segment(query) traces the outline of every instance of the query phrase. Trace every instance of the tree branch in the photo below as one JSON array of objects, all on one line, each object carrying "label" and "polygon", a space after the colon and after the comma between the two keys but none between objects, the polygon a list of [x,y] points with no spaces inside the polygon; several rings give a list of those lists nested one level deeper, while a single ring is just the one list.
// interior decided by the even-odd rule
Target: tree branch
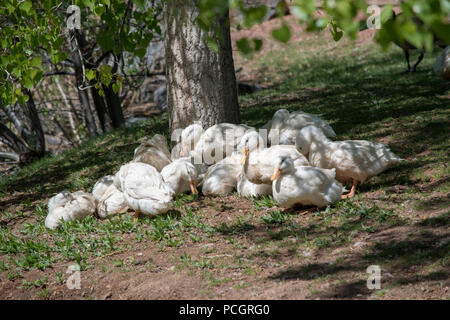
[{"label": "tree branch", "polygon": [[44,77],[58,75],[68,75],[75,76],[75,73],[74,72],[60,71],[53,71],[55,72],[51,72],[45,73],[43,75]]},{"label": "tree branch", "polygon": [[19,162],[20,158],[18,154],[14,153],[2,152],[0,152],[0,158],[4,159],[8,159],[12,160],[16,162]]}]

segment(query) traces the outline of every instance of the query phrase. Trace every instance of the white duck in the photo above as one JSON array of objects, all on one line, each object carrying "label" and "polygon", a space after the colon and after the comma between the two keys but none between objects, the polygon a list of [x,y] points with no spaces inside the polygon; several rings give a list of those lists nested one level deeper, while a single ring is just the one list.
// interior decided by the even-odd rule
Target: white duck
[{"label": "white duck", "polygon": [[181,148],[182,144],[180,143],[175,143],[172,148],[171,151],[171,160],[173,161],[179,158],[180,158]]},{"label": "white duck", "polygon": [[166,183],[174,192],[176,194],[182,193],[191,190],[192,194],[197,194],[198,192],[196,186],[198,182],[198,178],[199,174],[196,166],[192,164],[190,158],[180,158],[173,161],[162,169],[161,175]]},{"label": "white duck", "polygon": [[175,158],[189,156],[194,150],[204,131],[201,124],[199,122],[195,122],[182,130],[181,135],[181,141],[176,145],[180,146],[176,148],[179,150],[179,156]]},{"label": "white duck", "polygon": [[297,204],[306,205],[313,205],[319,207],[323,207],[340,200],[344,189],[341,183],[335,180],[335,169],[327,170],[309,166],[295,166],[291,158],[279,157],[271,179],[273,180],[272,191],[274,200],[281,206],[285,208],[290,208]]},{"label": "white duck", "polygon": [[289,113],[289,111],[285,109],[280,109],[275,112],[269,126],[270,128],[268,135],[268,139],[271,146],[279,144],[284,145],[294,145],[297,133],[303,128],[309,125],[314,125],[322,129],[326,136],[332,138],[337,137],[331,126],[324,120],[315,115],[298,111]]},{"label": "white duck", "polygon": [[145,163],[153,166],[159,171],[171,162],[171,155],[169,151],[167,141],[165,137],[159,134],[155,134],[151,139],[145,140],[142,142],[140,146],[136,148],[134,152],[134,156],[132,162],[136,162]]},{"label": "white duck", "polygon": [[243,166],[243,172],[249,181],[256,184],[271,184],[271,177],[275,166],[279,156],[289,157],[293,160],[295,166],[308,166],[309,164],[308,160],[300,153],[296,150],[295,146],[289,145],[276,145],[269,148],[264,148],[264,140],[256,131],[247,133],[243,136],[239,147],[242,148],[242,158],[241,163]]},{"label": "white duck", "polygon": [[[211,165],[222,160],[234,152],[242,137],[246,132],[256,130],[249,126],[242,124],[221,123],[212,126],[199,135],[200,129],[198,124],[195,124],[186,128],[188,132],[192,132],[192,138],[187,139],[183,137],[186,136],[182,133],[182,149],[181,156],[186,156],[188,151],[195,158],[198,163],[202,162],[208,165]],[[191,145],[184,143],[185,140],[190,141]],[[193,150],[192,148],[192,142],[195,142]]]},{"label": "white duck", "polygon": [[344,183],[352,181],[352,187],[350,192],[342,198],[352,197],[355,193],[357,184],[365,181],[371,177],[380,173],[390,167],[390,166],[403,160],[390,151],[388,147],[384,144],[361,140],[330,141],[320,129],[314,126],[309,126],[302,129],[298,134],[296,140],[296,147],[303,155],[308,155],[311,165],[322,168],[330,169],[335,167],[336,171],[336,179]]},{"label": "white duck", "polygon": [[231,193],[236,188],[238,181],[238,176],[241,170],[241,166],[239,160],[241,155],[235,152],[228,157],[209,167],[206,173],[203,181],[202,192],[205,195],[226,195]]},{"label": "white duck", "polygon": [[265,195],[271,195],[272,193],[272,185],[270,184],[256,184],[249,181],[246,177],[243,171],[242,170],[238,177],[237,186],[237,191],[240,196],[247,197],[255,197]]},{"label": "white duck", "polygon": [[63,191],[50,199],[48,205],[48,214],[45,220],[45,226],[50,229],[57,229],[62,223],[62,221],[66,221],[81,220],[90,215],[94,215],[96,210],[96,204],[94,199],[91,194],[81,191],[71,193],[67,191]]},{"label": "white duck", "polygon": [[123,194],[114,184],[114,175],[109,175],[104,177],[103,177],[96,182],[93,188],[92,193],[97,202],[97,213],[98,217],[103,219],[109,216],[127,212],[128,208],[128,205]]},{"label": "white duck", "polygon": [[173,190],[165,183],[161,175],[153,166],[143,163],[136,162],[136,163],[131,162],[121,166],[120,171],[115,175],[114,183],[118,189],[122,191],[129,207],[135,210],[135,217],[141,213],[153,216],[164,213],[171,209],[172,205],[171,201],[174,194]]}]

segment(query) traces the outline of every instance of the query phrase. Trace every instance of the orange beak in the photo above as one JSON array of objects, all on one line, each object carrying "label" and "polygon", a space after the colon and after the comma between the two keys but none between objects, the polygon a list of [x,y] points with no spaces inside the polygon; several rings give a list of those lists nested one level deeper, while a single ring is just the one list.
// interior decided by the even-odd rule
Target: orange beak
[{"label": "orange beak", "polygon": [[242,157],[240,162],[242,165],[245,164],[248,158],[249,154],[249,150],[245,148],[243,148],[242,153]]},{"label": "orange beak", "polygon": [[271,177],[271,181],[275,181],[279,177],[281,172],[280,173],[280,169],[278,165],[277,167],[274,168],[274,171]]},{"label": "orange beak", "polygon": [[198,194],[198,191],[196,187],[195,181],[190,181],[189,183],[192,194]]}]

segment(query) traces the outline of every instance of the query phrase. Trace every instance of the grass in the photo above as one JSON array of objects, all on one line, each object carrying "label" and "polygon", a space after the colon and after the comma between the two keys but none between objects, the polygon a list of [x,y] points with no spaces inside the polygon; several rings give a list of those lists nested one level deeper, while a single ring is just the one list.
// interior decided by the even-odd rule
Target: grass
[{"label": "grass", "polygon": [[[201,196],[179,195],[174,199],[174,210],[165,215],[154,218],[142,218],[135,224],[131,216],[125,215],[101,221],[91,217],[81,221],[63,223],[59,230],[45,230],[46,200],[61,190],[91,190],[94,183],[102,176],[116,172],[122,164],[130,160],[140,138],[158,133],[168,135],[167,115],[154,118],[134,127],[120,129],[86,142],[80,146],[56,156],[47,156],[0,179],[0,276],[43,299],[49,296],[55,286],[65,284],[65,273],[57,266],[77,262],[85,273],[96,269],[105,274],[118,270],[123,273],[152,272],[158,269],[158,262],[140,265],[130,255],[135,251],[156,248],[158,256],[174,256],[174,262],[177,270],[208,285],[197,290],[209,297],[217,295],[213,288],[233,287],[240,292],[269,281],[318,280],[304,288],[309,297],[356,297],[356,293],[373,298],[391,297],[397,288],[448,278],[449,253],[448,231],[449,217],[449,141],[448,137],[450,86],[430,72],[436,53],[426,55],[416,74],[403,74],[405,67],[402,52],[394,47],[384,53],[374,46],[341,44],[330,51],[329,44],[318,36],[311,36],[302,42],[289,44],[281,50],[274,50],[254,58],[249,68],[273,84],[269,89],[240,97],[243,123],[258,127],[266,123],[277,109],[300,110],[317,114],[328,120],[338,134],[338,139],[365,139],[385,142],[406,161],[359,186],[356,197],[303,216],[295,213],[282,213],[271,196],[246,200],[236,196],[208,199]],[[403,275],[391,279],[389,290],[379,291],[375,294],[362,290],[364,273],[368,264],[379,264],[393,274],[397,271]],[[26,278],[31,271],[38,271],[41,276],[33,280]],[[327,290],[319,286],[323,282],[336,283]],[[234,204],[246,205],[244,210],[234,210]]]}]

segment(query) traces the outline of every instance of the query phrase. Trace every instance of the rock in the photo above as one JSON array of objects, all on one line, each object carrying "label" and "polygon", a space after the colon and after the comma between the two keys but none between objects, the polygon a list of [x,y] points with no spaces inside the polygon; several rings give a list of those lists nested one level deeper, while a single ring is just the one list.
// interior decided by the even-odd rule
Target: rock
[{"label": "rock", "polygon": [[436,74],[445,79],[450,80],[450,46],[447,46],[443,51],[438,57],[434,65],[434,70]]},{"label": "rock", "polygon": [[168,107],[167,104],[167,89],[166,84],[164,84],[159,87],[159,88],[155,90],[154,95],[153,93],[154,102],[156,102],[157,106],[161,111],[166,112]]}]

